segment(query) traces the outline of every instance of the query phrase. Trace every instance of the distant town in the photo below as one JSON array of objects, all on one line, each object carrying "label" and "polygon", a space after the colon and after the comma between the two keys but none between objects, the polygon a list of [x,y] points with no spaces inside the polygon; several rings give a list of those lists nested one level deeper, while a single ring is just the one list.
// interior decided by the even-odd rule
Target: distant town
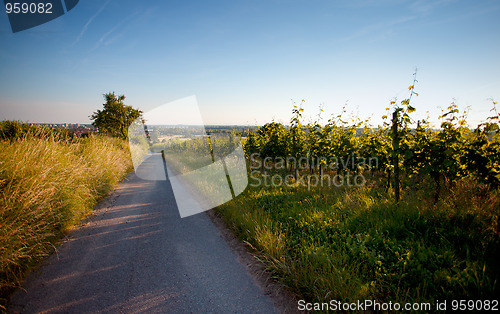
[{"label": "distant town", "polygon": [[30,125],[43,126],[52,128],[65,129],[78,130],[90,132],[88,131],[95,131],[95,127],[91,124],[70,123],[30,123]]},{"label": "distant town", "polygon": [[97,132],[97,129],[91,124],[69,123],[30,123],[30,125],[47,127],[55,129],[65,129],[73,131],[74,136],[78,137],[87,136],[89,132],[90,133]]}]

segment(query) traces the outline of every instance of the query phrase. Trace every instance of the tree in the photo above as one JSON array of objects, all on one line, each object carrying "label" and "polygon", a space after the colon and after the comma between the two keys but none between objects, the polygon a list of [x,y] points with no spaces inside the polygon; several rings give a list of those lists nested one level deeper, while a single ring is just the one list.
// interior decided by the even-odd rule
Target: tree
[{"label": "tree", "polygon": [[89,117],[93,121],[92,125],[97,128],[99,132],[118,137],[126,140],[128,136],[128,129],[132,122],[137,119],[142,117],[143,112],[130,106],[124,104],[125,95],[117,95],[113,92],[112,92],[103,95],[106,101],[103,105],[103,110],[98,110]]}]

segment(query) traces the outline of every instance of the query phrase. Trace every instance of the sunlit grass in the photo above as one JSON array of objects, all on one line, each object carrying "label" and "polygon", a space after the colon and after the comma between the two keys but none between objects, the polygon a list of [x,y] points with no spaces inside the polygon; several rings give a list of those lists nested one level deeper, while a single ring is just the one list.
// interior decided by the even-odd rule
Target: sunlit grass
[{"label": "sunlit grass", "polygon": [[13,288],[19,286],[26,271],[51,252],[53,245],[69,230],[91,211],[97,201],[111,191],[114,186],[131,170],[131,162],[127,144],[123,141],[116,139],[92,136],[88,138],[75,140],[63,140],[54,135],[37,133],[36,128],[22,136],[11,141],[0,141],[0,192],[0,299]]},{"label": "sunlit grass", "polygon": [[244,240],[251,244],[270,271],[302,298],[309,301],[326,302],[330,300],[351,301],[370,299],[385,302],[433,302],[437,300],[464,298],[469,299],[485,299],[494,297],[499,291],[498,287],[499,271],[497,265],[500,254],[498,218],[500,214],[500,192],[488,190],[476,183],[464,180],[459,182],[454,191],[444,195],[436,205],[424,190],[414,194],[408,190],[399,205],[395,204],[391,191],[374,187],[353,188],[286,186],[275,187],[269,186],[249,187],[241,196],[217,209],[231,228]]}]

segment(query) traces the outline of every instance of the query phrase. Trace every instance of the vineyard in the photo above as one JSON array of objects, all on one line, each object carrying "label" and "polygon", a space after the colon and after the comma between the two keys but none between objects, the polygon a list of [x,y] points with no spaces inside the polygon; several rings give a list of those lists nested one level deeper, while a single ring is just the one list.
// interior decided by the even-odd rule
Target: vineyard
[{"label": "vineyard", "polygon": [[[461,115],[455,103],[451,104],[440,118],[442,121],[440,130],[431,129],[427,120],[417,121],[415,128],[411,128],[411,113],[415,111],[407,99],[394,109],[391,121],[387,121],[387,115],[383,116],[384,125],[377,128],[369,127],[358,121],[348,127],[341,114],[324,126],[315,123],[304,125],[301,122],[303,107],[294,106],[293,115],[290,128],[276,122],[266,124],[255,133],[249,133],[245,146],[245,151],[248,157],[255,156],[272,163],[283,161],[286,169],[295,172],[295,180],[300,169],[309,168],[311,174],[317,172],[321,174],[327,170],[332,170],[336,173],[352,172],[370,176],[385,176],[385,180],[376,180],[370,183],[390,187],[397,196],[401,189],[414,191],[420,187],[432,185],[435,192],[433,196],[436,203],[443,188],[451,188],[459,181],[464,179],[471,180],[488,188],[495,189],[500,186],[500,146],[499,117],[496,107],[496,102],[492,102],[494,115],[474,129],[467,128],[465,112]],[[369,159],[376,159],[376,162],[368,164]]]},{"label": "vineyard", "polygon": [[[251,246],[270,271],[302,299],[312,302],[375,300],[386,302],[428,302],[434,304],[437,300],[468,299],[491,299],[498,295],[500,274],[497,262],[500,257],[500,196],[500,150],[499,115],[492,99],[492,116],[473,129],[467,125],[466,112],[460,112],[455,103],[451,103],[440,117],[440,129],[432,129],[428,121],[413,121],[412,114],[416,110],[411,104],[411,97],[416,95],[413,85],[409,87],[410,97],[398,103],[392,102],[382,125],[375,128],[358,119],[347,121],[344,117],[346,109],[323,125],[303,122],[303,102],[294,105],[290,126],[271,121],[243,138],[249,169],[249,188],[239,197],[216,210],[234,231]],[[346,178],[351,178],[351,184],[347,184]]]}]

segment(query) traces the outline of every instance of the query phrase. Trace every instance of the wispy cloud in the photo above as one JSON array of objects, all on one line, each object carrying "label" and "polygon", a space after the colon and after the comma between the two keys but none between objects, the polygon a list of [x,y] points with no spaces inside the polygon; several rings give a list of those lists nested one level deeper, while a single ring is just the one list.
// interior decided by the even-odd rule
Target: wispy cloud
[{"label": "wispy cloud", "polygon": [[123,35],[123,33],[119,34],[108,40],[107,40],[110,36],[112,34],[123,25],[125,24],[141,13],[140,11],[139,11],[125,18],[114,26],[108,31],[101,36],[94,47],[90,51],[90,52],[95,50],[99,48],[103,43],[106,45],[111,42],[115,40],[116,37],[119,37]]},{"label": "wispy cloud", "polygon": [[124,22],[128,20],[129,19],[124,19],[113,27],[107,32],[102,35],[99,39],[96,44],[90,51],[90,52],[95,50],[99,48],[103,43],[109,35],[110,35],[117,30],[120,26],[124,24]]},{"label": "wispy cloud", "polygon": [[416,18],[416,16],[406,16],[408,17],[403,17],[390,21],[386,21],[379,23],[372,24],[362,28],[352,34],[341,39],[341,41],[348,41],[360,38],[366,36],[372,36],[372,40],[376,38],[380,39],[385,38],[393,33],[391,27],[408,22]]},{"label": "wispy cloud", "polygon": [[401,3],[401,0],[347,0],[343,1],[339,1],[337,2],[339,6],[344,8],[351,9],[363,9],[384,6],[390,6],[397,5]]},{"label": "wispy cloud", "polygon": [[105,8],[111,1],[112,0],[108,0],[103,4],[105,5],[101,6],[99,10],[91,17],[90,18],[83,27],[79,34],[75,40],[72,45],[74,45],[79,42],[87,30],[89,26],[92,22]]},{"label": "wispy cloud", "polygon": [[455,23],[458,21],[466,21],[472,18],[476,18],[487,14],[491,14],[496,11],[500,11],[500,6],[498,3],[494,3],[489,6],[480,6],[479,8],[473,7],[468,10],[464,10],[461,14],[457,14],[452,16],[442,17],[431,22],[426,24],[426,26],[432,26],[451,23]]},{"label": "wispy cloud", "polygon": [[417,0],[410,5],[410,10],[411,10],[416,13],[427,15],[425,14],[430,14],[438,8],[444,5],[448,4],[454,0]]}]

